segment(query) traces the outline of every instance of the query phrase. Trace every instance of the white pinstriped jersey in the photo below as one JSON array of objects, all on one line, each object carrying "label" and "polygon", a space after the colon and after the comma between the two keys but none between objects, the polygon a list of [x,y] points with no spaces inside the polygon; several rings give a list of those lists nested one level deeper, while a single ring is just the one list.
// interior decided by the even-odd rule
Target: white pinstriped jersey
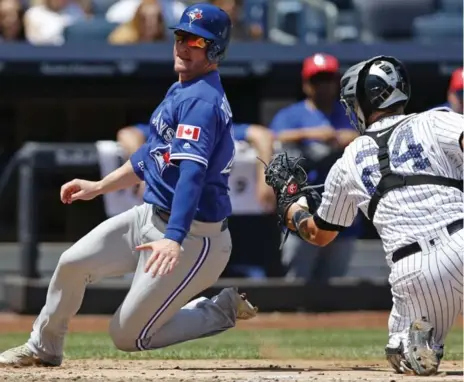
[{"label": "white pinstriped jersey", "polygon": [[[387,133],[389,127],[408,117],[408,121],[396,128],[388,142],[391,168],[393,172],[403,175],[424,174],[448,177],[463,180],[463,153],[459,143],[459,139],[464,129],[464,116],[453,112],[441,110],[437,108],[416,115],[387,117],[369,126],[369,132]],[[396,250],[419,239],[432,236],[443,227],[456,220],[464,218],[463,193],[456,188],[426,184],[417,186],[410,186],[390,191],[380,201],[373,222],[382,241],[387,257],[387,261],[391,266],[391,254]],[[359,136],[347,147],[343,155],[332,168],[327,177],[321,205],[316,214],[330,224],[346,227],[351,225],[357,213],[358,208],[367,216],[369,202],[381,177],[377,156],[378,147],[375,141],[367,136]]]}]

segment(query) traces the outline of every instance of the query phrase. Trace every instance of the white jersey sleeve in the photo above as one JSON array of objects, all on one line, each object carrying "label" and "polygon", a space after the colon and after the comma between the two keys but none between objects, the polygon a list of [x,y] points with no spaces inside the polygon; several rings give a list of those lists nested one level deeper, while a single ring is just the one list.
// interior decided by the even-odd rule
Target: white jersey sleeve
[{"label": "white jersey sleeve", "polygon": [[346,152],[331,168],[325,182],[325,188],[322,197],[322,202],[314,217],[315,223],[320,229],[331,231],[341,231],[352,224],[357,214],[357,201],[350,191],[352,188],[349,183],[349,175],[347,169],[346,156]]},{"label": "white jersey sleeve", "polygon": [[441,111],[431,111],[432,119],[432,130],[437,140],[439,146],[452,165],[462,169],[463,163],[463,150],[460,143],[463,135],[464,127],[464,116],[460,114],[450,111],[451,112]]}]

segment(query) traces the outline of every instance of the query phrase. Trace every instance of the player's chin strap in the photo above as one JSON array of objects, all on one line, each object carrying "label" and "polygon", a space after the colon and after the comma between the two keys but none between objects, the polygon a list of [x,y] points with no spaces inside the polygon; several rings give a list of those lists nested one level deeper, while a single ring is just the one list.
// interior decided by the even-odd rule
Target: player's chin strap
[{"label": "player's chin strap", "polygon": [[[285,193],[288,189],[289,186],[293,183],[301,184],[303,180],[296,177],[292,174],[282,185],[280,188],[280,193]],[[281,251],[290,233],[294,232],[284,225],[285,227],[284,232],[284,236],[279,247]],[[319,188],[324,187],[324,184],[320,184],[318,185],[307,185],[301,188],[298,193],[302,193],[307,190]],[[301,156],[295,162],[295,166],[298,166],[305,175],[305,178],[307,178],[307,174],[297,163],[305,158]],[[265,161],[258,157],[255,158],[262,162],[265,167],[266,172],[269,168],[270,164],[266,164]],[[289,204],[285,210],[284,215],[285,217],[288,210],[292,204]],[[288,157],[286,152],[285,157],[288,165],[289,162]],[[275,191],[275,184],[271,185]],[[300,197],[305,197],[303,193]]]}]

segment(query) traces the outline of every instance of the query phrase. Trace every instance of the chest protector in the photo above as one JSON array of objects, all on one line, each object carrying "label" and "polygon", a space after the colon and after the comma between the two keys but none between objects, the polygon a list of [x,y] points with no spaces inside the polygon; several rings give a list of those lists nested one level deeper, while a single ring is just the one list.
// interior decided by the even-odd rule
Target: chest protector
[{"label": "chest protector", "polygon": [[383,196],[392,190],[408,186],[413,186],[425,184],[442,185],[442,186],[453,187],[463,192],[463,181],[442,176],[428,175],[409,175],[405,176],[393,173],[390,167],[390,160],[388,146],[388,141],[394,130],[411,119],[414,115],[411,116],[400,121],[389,128],[384,130],[386,132],[380,136],[378,136],[379,131],[371,132],[367,132],[364,134],[375,140],[379,148],[378,155],[378,160],[381,174],[381,178],[371,199],[368,208],[368,217],[372,222],[374,217],[378,204]]}]

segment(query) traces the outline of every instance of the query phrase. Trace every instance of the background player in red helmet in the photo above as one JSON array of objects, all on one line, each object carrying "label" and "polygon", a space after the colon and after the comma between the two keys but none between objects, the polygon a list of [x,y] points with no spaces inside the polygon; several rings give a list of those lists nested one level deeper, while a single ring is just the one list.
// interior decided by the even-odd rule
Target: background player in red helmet
[{"label": "background player in red helmet", "polygon": [[[342,154],[344,149],[359,133],[352,127],[339,100],[339,62],[335,57],[327,54],[319,53],[304,59],[301,75],[302,79],[302,88],[305,99],[282,109],[276,114],[270,126],[278,140],[282,142],[283,149],[293,155],[303,155],[305,159],[304,167],[308,174],[308,180],[313,184],[323,184],[330,168]],[[300,240],[294,236],[289,237],[282,249],[282,262],[287,268],[287,279],[303,278],[307,281],[316,279],[320,281],[325,281],[331,277],[340,277],[346,273],[354,247],[355,239],[360,235],[361,223],[358,219],[353,226],[346,230],[332,243],[326,247],[321,248]]]}]

